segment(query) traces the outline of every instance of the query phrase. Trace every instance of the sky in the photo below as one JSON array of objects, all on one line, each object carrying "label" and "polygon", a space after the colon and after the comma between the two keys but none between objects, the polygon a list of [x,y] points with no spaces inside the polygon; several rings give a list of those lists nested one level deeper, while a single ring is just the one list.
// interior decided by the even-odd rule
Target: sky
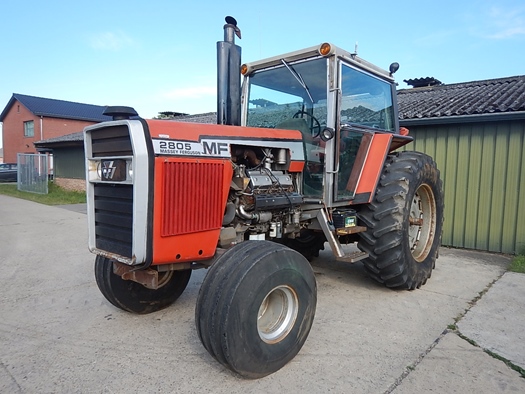
[{"label": "sky", "polygon": [[352,52],[356,47],[359,56],[385,69],[394,61],[401,65],[395,76],[400,88],[410,88],[403,80],[424,77],[434,77],[446,84],[512,76],[525,74],[525,1],[511,0],[371,1],[334,0],[326,1],[301,1],[271,0],[246,2],[225,0],[179,1],[92,0],[88,1],[28,0],[3,2],[0,17],[0,113],[14,93],[99,105],[122,105],[134,107],[142,118],[151,118],[164,110],[194,114],[216,111],[216,42],[223,40],[224,16],[235,16],[243,37],[235,42],[242,47],[242,62],[253,61],[328,42]]}]

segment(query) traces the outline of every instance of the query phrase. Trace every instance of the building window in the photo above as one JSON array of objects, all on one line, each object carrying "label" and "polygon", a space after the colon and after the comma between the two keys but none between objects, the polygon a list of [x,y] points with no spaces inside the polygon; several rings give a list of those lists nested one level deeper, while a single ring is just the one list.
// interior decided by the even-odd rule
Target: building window
[{"label": "building window", "polygon": [[34,137],[34,121],[28,121],[24,122],[24,136],[27,137]]}]

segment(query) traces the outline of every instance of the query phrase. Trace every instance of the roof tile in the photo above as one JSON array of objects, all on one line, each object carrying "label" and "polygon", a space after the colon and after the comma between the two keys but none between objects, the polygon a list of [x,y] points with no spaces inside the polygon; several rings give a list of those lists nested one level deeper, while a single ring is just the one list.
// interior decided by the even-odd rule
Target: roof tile
[{"label": "roof tile", "polygon": [[444,85],[398,90],[397,94],[399,106],[399,119],[412,119],[438,117],[470,115],[525,111],[525,76],[516,76],[511,77]]}]

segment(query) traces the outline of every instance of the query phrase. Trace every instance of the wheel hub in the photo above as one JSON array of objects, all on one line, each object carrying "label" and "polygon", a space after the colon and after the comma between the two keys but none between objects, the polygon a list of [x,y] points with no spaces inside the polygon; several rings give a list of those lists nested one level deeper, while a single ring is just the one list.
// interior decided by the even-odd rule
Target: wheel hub
[{"label": "wheel hub", "polygon": [[291,330],[295,323],[298,313],[299,304],[297,295],[291,287],[287,286],[277,286],[268,293],[259,307],[257,323],[257,327],[260,338],[265,342],[270,344],[279,342],[285,338]]},{"label": "wheel hub", "polygon": [[408,236],[409,234],[409,243],[412,255],[416,261],[421,262],[427,257],[432,246],[435,234],[436,218],[436,205],[433,192],[429,185],[423,183],[416,191],[411,204],[410,211]]},{"label": "wheel hub", "polygon": [[174,273],[174,271],[166,271],[168,272],[160,273],[159,272],[158,281],[158,288],[160,288],[164,286],[168,283],[169,283]]}]

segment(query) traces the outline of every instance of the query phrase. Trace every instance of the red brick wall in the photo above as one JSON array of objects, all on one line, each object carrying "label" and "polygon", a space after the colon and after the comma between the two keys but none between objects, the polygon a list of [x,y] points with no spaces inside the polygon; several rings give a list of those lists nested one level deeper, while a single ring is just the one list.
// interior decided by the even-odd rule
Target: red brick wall
[{"label": "red brick wall", "polygon": [[[92,122],[64,119],[44,117],[41,122],[40,117],[34,115],[23,105],[16,100],[3,120],[3,134],[4,162],[17,162],[17,153],[37,153],[33,143],[42,140],[82,131],[84,127],[97,122]],[[34,137],[24,137],[24,122],[34,120]]]},{"label": "red brick wall", "polygon": [[36,117],[21,104],[16,100],[3,121],[3,136],[4,162],[17,162],[17,153],[34,153],[36,152],[33,145],[34,138],[28,138],[24,137],[24,121],[34,120],[34,128],[35,136],[40,134],[39,118]]},{"label": "red brick wall", "polygon": [[97,122],[90,122],[74,120],[54,118],[44,117],[43,120],[43,138],[39,138],[39,140],[52,138],[62,136],[64,135],[82,131],[86,126],[91,125]]}]

